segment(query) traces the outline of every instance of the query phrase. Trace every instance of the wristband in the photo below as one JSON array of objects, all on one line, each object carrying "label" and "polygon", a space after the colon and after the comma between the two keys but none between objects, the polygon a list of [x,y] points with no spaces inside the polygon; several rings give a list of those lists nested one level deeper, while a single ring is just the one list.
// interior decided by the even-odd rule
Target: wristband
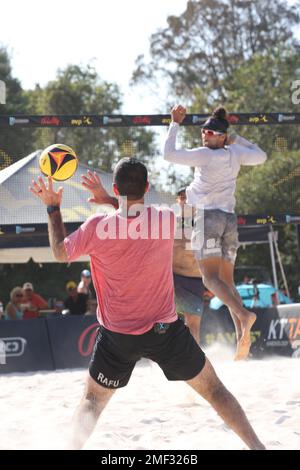
[{"label": "wristband", "polygon": [[56,211],[60,211],[60,207],[58,206],[51,205],[47,206],[47,212],[49,215]]}]

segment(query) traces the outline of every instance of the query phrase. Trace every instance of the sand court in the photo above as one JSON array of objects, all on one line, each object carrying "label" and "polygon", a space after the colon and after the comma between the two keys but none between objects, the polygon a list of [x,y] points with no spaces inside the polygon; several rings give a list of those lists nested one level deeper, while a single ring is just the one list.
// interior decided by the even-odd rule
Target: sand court
[{"label": "sand court", "polygon": [[[209,449],[221,450],[246,448],[242,441],[225,425],[212,408],[187,385],[180,382],[168,382],[157,365],[146,359],[137,364],[128,386],[117,391],[100,418],[94,432],[86,444],[85,449],[138,450],[196,450]],[[78,369],[47,372],[0,375],[0,408],[1,416],[0,439],[0,449],[65,449],[70,429],[70,423],[75,409],[83,392],[86,370]],[[268,449],[277,450],[300,449],[300,389],[299,358],[274,357],[262,360],[250,360],[246,362],[232,362],[233,352],[216,345],[205,350],[222,381],[240,402],[259,437]]]}]

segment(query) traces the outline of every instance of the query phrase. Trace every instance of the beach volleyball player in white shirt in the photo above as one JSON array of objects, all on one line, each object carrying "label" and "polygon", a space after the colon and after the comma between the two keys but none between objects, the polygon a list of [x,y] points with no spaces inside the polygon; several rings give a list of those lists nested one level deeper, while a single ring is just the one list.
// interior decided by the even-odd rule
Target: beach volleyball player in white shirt
[{"label": "beach volleyball player in white shirt", "polygon": [[201,130],[203,146],[191,149],[176,149],[176,138],[178,129],[186,115],[186,108],[180,105],[175,105],[171,111],[172,121],[170,125],[164,149],[164,159],[170,162],[195,167],[194,180],[186,190],[188,204],[196,207],[198,214],[193,234],[192,247],[200,268],[205,286],[228,306],[235,326],[237,341],[236,360],[244,359],[248,357],[251,344],[250,331],[256,319],[256,315],[243,307],[242,301],[235,287],[234,280],[234,267],[238,246],[237,218],[235,214],[235,197],[236,181],[241,165],[255,165],[262,164],[267,158],[266,153],[256,145],[239,136],[232,137],[227,134],[229,123],[226,118],[226,110],[222,107],[218,107],[203,125]]}]

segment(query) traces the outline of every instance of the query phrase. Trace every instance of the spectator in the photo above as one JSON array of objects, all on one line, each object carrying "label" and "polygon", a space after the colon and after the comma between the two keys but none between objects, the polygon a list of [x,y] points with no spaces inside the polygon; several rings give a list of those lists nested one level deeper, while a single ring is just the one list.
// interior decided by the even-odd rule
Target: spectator
[{"label": "spectator", "polygon": [[88,299],[87,306],[87,312],[86,310],[85,315],[96,315],[97,311],[97,300],[95,299]]},{"label": "spectator", "polygon": [[70,281],[66,284],[66,288],[68,296],[64,303],[64,307],[69,311],[71,315],[83,315],[88,310],[87,306],[88,298],[88,294],[78,293],[77,289],[77,285],[74,281]]},{"label": "spectator", "polygon": [[81,280],[78,285],[77,290],[78,293],[87,294],[89,299],[91,296],[91,292],[89,287],[91,282],[91,274],[89,270],[86,269],[81,272]]},{"label": "spectator", "polygon": [[21,287],[15,287],[10,293],[10,301],[6,306],[4,318],[7,320],[18,320],[23,318],[23,312],[21,306],[23,302],[24,296],[24,292]]},{"label": "spectator", "polygon": [[33,319],[39,317],[39,310],[48,308],[48,304],[46,300],[38,294],[34,292],[33,283],[27,282],[23,284],[23,289],[25,293],[24,302],[27,305],[24,311],[23,319]]}]

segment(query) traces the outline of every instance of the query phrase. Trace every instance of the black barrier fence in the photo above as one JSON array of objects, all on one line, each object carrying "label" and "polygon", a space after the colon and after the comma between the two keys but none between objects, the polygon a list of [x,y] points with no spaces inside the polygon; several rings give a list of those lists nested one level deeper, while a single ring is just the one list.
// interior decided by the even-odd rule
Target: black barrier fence
[{"label": "black barrier fence", "polygon": [[19,372],[46,370],[54,370],[54,364],[51,349],[51,340],[48,334],[46,319],[41,318],[37,320],[35,319],[23,321],[23,320],[0,321],[0,373]]},{"label": "black barrier fence", "polygon": [[96,333],[99,325],[95,316],[62,316],[36,319],[32,320],[0,321],[0,373],[21,372],[43,370],[51,370],[68,368],[87,367],[93,348]]},{"label": "black barrier fence", "polygon": [[[62,316],[36,319],[32,320],[0,321],[0,373],[22,372],[87,367],[92,353],[96,335],[99,325],[95,316]],[[292,357],[300,357],[300,304],[291,304],[272,308],[253,309],[257,315],[257,319],[253,326],[251,335],[252,339],[251,353],[254,358],[276,355]],[[235,346],[235,335],[233,323],[227,308],[223,307],[218,310],[205,309],[201,323],[201,346],[206,347],[216,342]]]},{"label": "black barrier fence", "polygon": [[53,355],[54,369],[58,369],[82,367],[87,367],[93,348],[99,324],[95,316],[63,316],[56,319],[51,319],[47,320],[47,324],[51,345]]},{"label": "black barrier fence", "polygon": [[[300,304],[290,304],[269,308],[253,308],[250,310],[256,313],[257,318],[252,328],[251,335],[251,346],[250,353],[255,358],[259,358],[272,355],[276,355],[294,357],[300,357]],[[201,333],[200,342],[204,347],[209,346],[216,342],[230,346],[235,347],[236,342],[234,325],[227,307],[224,306],[217,310],[207,308],[204,312],[201,323]]]}]

